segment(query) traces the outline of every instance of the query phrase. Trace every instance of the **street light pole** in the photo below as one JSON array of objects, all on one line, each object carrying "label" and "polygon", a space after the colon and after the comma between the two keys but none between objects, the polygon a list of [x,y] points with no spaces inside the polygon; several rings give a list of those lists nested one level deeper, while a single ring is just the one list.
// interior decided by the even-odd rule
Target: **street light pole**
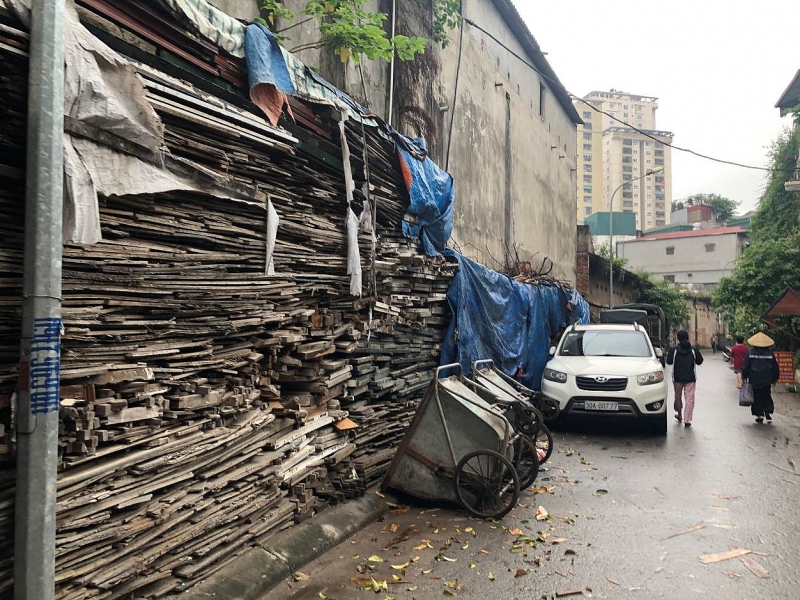
[{"label": "street light pole", "polygon": [[654,169],[648,169],[645,174],[633,180],[624,182],[613,191],[610,201],[609,208],[609,309],[613,308],[613,261],[615,253],[613,242],[613,201],[616,194],[619,190],[628,185],[652,175],[660,174],[663,170],[662,166]]}]

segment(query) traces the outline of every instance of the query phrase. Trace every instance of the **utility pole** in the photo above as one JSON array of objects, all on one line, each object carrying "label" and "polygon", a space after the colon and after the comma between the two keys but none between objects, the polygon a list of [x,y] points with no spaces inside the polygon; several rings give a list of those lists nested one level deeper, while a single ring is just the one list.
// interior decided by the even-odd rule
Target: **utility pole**
[{"label": "utility pole", "polygon": [[14,570],[14,600],[52,600],[55,595],[55,555],[60,359],[63,183],[63,149],[65,0],[33,0],[30,15],[29,81],[28,100],[24,264],[20,374],[14,433],[17,441]]}]

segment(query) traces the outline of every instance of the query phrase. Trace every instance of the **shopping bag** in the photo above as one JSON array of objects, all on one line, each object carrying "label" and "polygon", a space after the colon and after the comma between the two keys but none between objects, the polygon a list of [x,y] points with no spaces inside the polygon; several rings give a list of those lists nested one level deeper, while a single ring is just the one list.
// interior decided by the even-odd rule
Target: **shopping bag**
[{"label": "shopping bag", "polygon": [[751,384],[745,382],[739,390],[739,405],[747,407],[752,406],[754,402],[753,391]]}]

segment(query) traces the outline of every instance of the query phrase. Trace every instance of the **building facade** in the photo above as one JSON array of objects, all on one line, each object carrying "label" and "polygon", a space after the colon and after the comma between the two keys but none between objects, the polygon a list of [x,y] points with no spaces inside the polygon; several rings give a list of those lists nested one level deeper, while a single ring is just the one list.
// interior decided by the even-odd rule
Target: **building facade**
[{"label": "building facade", "polygon": [[578,221],[582,221],[593,214],[607,210],[604,194],[604,187],[602,155],[602,113],[592,109],[590,105],[600,108],[602,103],[588,100],[586,102],[577,104],[583,123],[578,125],[577,177],[578,181],[577,192],[578,197],[577,212]]},{"label": "building facade", "polygon": [[[581,100],[576,101],[576,106],[589,129],[579,127],[578,140],[579,148],[583,148],[578,157],[579,177],[583,176],[578,185],[578,218],[583,219],[595,212],[613,210],[636,214],[637,229],[641,230],[668,225],[672,198],[671,132],[658,130],[656,124],[657,98],[612,91],[608,92],[594,91]],[[660,173],[638,181],[633,181],[650,171],[661,169]],[[635,128],[624,126],[628,123]]]},{"label": "building facade", "polygon": [[664,279],[691,291],[712,291],[723,276],[729,275],[746,246],[746,231],[740,227],[723,227],[714,229],[683,231],[657,234],[617,243],[617,254],[628,261],[627,267],[634,270],[643,270],[657,278]]}]

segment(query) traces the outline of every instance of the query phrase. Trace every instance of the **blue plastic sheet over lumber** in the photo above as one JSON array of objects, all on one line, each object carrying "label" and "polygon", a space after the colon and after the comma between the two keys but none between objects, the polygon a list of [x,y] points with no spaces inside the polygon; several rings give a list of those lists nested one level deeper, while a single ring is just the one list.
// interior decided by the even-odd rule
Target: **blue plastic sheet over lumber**
[{"label": "blue plastic sheet over lumber", "polygon": [[442,254],[459,262],[459,270],[448,291],[447,297],[453,316],[443,345],[441,364],[460,363],[465,374],[470,374],[472,361],[483,359],[494,359],[496,367],[531,389],[540,390],[542,373],[549,358],[550,337],[561,329],[575,322],[589,323],[589,306],[575,290],[562,286],[535,286],[522,283],[468,259],[453,250],[445,250]]},{"label": "blue plastic sheet over lumber", "polygon": [[259,23],[253,23],[246,28],[245,46],[249,84],[251,88],[261,84],[272,84],[282,93],[294,95],[296,91],[277,39],[269,29]]},{"label": "blue plastic sheet over lumber", "polygon": [[[414,147],[408,144],[404,146],[398,142],[397,149],[405,182],[409,191],[410,201],[408,212],[416,218],[416,222],[412,223],[408,221],[403,221],[403,232],[406,237],[421,240],[425,251],[429,256],[438,256],[446,247],[451,235],[453,223],[453,209],[455,193],[453,176],[440,168],[428,157],[422,153],[413,153],[408,150]],[[419,146],[424,153],[426,149],[423,140],[406,138],[406,142],[411,142]]]}]

